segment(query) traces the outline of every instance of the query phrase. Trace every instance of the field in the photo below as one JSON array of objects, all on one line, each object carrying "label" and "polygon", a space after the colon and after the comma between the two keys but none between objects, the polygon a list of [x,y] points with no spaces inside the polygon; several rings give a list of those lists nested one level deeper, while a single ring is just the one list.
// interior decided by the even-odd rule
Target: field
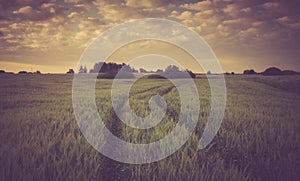
[{"label": "field", "polygon": [[[198,144],[210,111],[210,89],[207,79],[203,77],[195,79],[201,103],[199,120],[196,129],[186,144],[172,155],[162,160],[150,164],[134,165],[117,162],[102,155],[89,144],[83,136],[76,122],[72,105],[72,75],[0,75],[0,142],[0,180],[300,180],[300,76],[270,76],[252,75],[246,76],[240,75],[226,76],[227,94],[226,112],[220,130],[212,142],[204,150],[197,150]],[[180,108],[180,102],[177,91],[169,80],[142,79],[136,82],[131,89],[130,105],[133,111],[140,116],[145,116],[149,114],[148,100],[154,95],[159,94],[165,98],[168,107],[167,113],[162,122],[152,129],[146,130],[138,130],[120,123],[112,108],[110,97],[110,88],[113,80],[99,79],[96,86],[96,100],[99,112],[107,127],[117,136],[128,142],[137,143],[148,143],[162,138],[168,134],[176,124]]]}]

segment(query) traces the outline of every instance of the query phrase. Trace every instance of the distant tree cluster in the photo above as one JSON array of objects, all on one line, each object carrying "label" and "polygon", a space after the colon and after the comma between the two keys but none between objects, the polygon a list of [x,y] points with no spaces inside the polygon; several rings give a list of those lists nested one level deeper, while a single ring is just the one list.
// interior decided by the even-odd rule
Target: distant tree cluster
[{"label": "distant tree cluster", "polygon": [[300,73],[295,71],[289,70],[280,70],[279,68],[275,67],[271,67],[266,69],[264,69],[266,70],[260,73],[258,73],[252,69],[250,70],[244,70],[243,74],[248,75],[252,75],[261,74],[265,76],[269,76],[284,75],[300,75]]},{"label": "distant tree cluster", "polygon": [[40,74],[42,73],[38,70],[35,72],[31,72],[23,71],[19,71],[18,74]]},{"label": "distant tree cluster", "polygon": [[[151,75],[147,77],[152,78],[162,78],[165,76],[171,78],[188,78],[186,73],[188,73],[190,77],[195,78],[197,75],[190,70],[186,69],[187,70],[180,70],[180,68],[174,65],[169,65],[165,70],[161,69],[157,69],[156,71],[149,71],[143,68],[140,68],[139,71],[135,69],[124,63],[120,64],[110,62],[108,63],[104,62],[100,62],[95,64],[93,68],[88,71],[86,66],[80,66],[78,72],[79,73],[97,73],[99,78],[115,78],[116,75],[119,74],[121,78],[134,78],[133,73],[157,73],[157,75]],[[265,76],[284,75],[300,75],[300,73],[292,70],[282,70],[276,67],[272,67],[265,69],[265,71],[259,73],[252,69],[248,69],[243,71],[243,75],[255,75],[260,74]],[[19,71],[18,74],[43,74],[38,70],[35,72]],[[0,70],[0,74],[15,74],[12,72],[7,72],[4,70]],[[72,69],[70,69],[65,73],[69,74],[73,74],[76,72]],[[229,72],[225,72],[224,75],[235,75],[234,71],[230,73]],[[211,75],[213,74],[209,69],[206,74]],[[121,68],[123,70],[120,72]]]},{"label": "distant tree cluster", "polygon": [[267,69],[263,72],[261,73],[265,76],[280,75],[300,75],[300,73],[298,72],[297,72],[290,70],[280,70],[279,68],[273,67],[271,67]]},{"label": "distant tree cluster", "polygon": [[282,72],[279,68],[273,67],[271,67],[267,69],[263,72],[261,73],[264,75],[281,75],[282,73]]},{"label": "distant tree cluster", "polygon": [[87,69],[86,66],[80,66],[78,73],[87,73]]},{"label": "distant tree cluster", "polygon": [[248,70],[244,70],[243,74],[248,75],[252,75],[259,74],[257,72],[252,69]]},{"label": "distant tree cluster", "polygon": [[190,78],[196,78],[196,74],[194,73],[190,70],[186,69],[187,73],[192,77]]},{"label": "distant tree cluster", "polygon": [[[138,71],[135,69],[124,63],[120,64],[109,62],[110,63],[103,62],[99,62],[94,65],[93,69],[90,69],[89,73],[96,73],[99,75],[96,77],[101,78],[106,78],[110,79],[115,78],[115,77],[118,73],[119,77],[119,78],[123,78],[127,79],[134,78],[134,77],[133,73],[137,73]],[[119,70],[123,69],[122,70],[122,71]]]},{"label": "distant tree cluster", "polygon": [[110,63],[103,62],[99,62],[94,65],[93,69],[90,70],[89,73],[111,73],[109,74],[115,73],[115,74],[121,70],[121,68],[124,72],[133,73],[137,73],[138,71],[133,68],[132,68],[124,63],[120,64],[109,62]]},{"label": "distant tree cluster", "polygon": [[74,74],[75,73],[73,69],[69,69],[67,72],[67,74]]},{"label": "distant tree cluster", "polygon": [[155,75],[156,74],[150,75],[147,77],[151,79],[164,78],[164,77],[171,78],[189,78],[189,75],[191,78],[195,78],[197,76],[193,72],[187,69],[185,70],[180,70],[179,67],[178,67],[174,65],[170,65],[164,70],[159,69],[155,72],[159,74]]},{"label": "distant tree cluster", "polygon": [[[208,70],[206,74],[207,75],[217,75],[222,73],[214,73],[209,70]],[[229,75],[235,75],[235,72],[226,72],[222,74]]]},{"label": "distant tree cluster", "polygon": [[149,71],[145,70],[147,69],[141,68],[139,70],[140,73],[149,73]]},{"label": "distant tree cluster", "polygon": [[234,72],[228,73],[230,72],[226,72],[225,75],[235,75],[235,73]]},{"label": "distant tree cluster", "polygon": [[163,73],[164,74],[171,78],[189,78],[185,76],[188,75],[185,73],[187,73],[191,76],[189,77],[195,78],[196,76],[193,72],[187,69],[183,71],[180,70],[179,67],[178,67],[174,65],[169,65],[165,70]]},{"label": "distant tree cluster", "polygon": [[[89,73],[96,73],[98,74],[98,78],[115,78],[118,72],[119,78],[134,78],[133,72],[134,73],[138,73],[138,70],[134,69],[130,65],[126,65],[125,63],[120,64],[109,62],[110,63],[102,62],[98,62],[100,63],[96,63],[92,69],[90,69]],[[173,65],[169,65],[165,70],[158,69],[156,72],[152,71],[147,71],[146,69],[142,68],[139,69],[140,73],[158,73],[162,75],[166,76],[170,78],[187,78],[187,75],[190,75],[190,77],[195,78],[196,76],[192,71],[188,70],[180,70],[178,66]],[[80,66],[79,71],[81,73],[86,73],[86,67],[84,66]]]},{"label": "distant tree cluster", "polygon": [[4,70],[0,70],[0,74],[7,74],[5,75],[10,74],[15,74],[12,72],[7,72]]},{"label": "distant tree cluster", "polygon": [[[43,74],[38,70],[34,72],[31,72],[23,71],[24,70],[20,71],[17,73],[21,75],[28,74],[40,74],[38,75]],[[12,72],[7,72],[4,70],[0,70],[0,74],[15,74]]]}]

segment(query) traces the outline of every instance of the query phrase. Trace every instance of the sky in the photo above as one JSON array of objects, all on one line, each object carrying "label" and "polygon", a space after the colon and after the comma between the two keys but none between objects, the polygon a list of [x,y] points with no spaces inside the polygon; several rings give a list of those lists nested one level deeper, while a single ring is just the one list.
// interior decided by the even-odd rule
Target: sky
[{"label": "sky", "polygon": [[[275,66],[284,69],[289,69],[300,71],[300,65],[299,61],[300,51],[300,1],[296,0],[292,1],[280,0],[269,1],[265,0],[223,0],[201,1],[194,0],[188,1],[160,0],[42,0],[0,0],[0,69],[7,71],[17,72],[21,70],[32,71],[39,70],[43,73],[64,73],[70,68],[76,69],[78,61],[85,48],[104,31],[119,24],[130,20],[144,18],[162,18],[179,22],[197,32],[212,48],[219,60],[224,72],[241,72],[246,69],[254,69],[259,72],[271,66]],[[144,68],[154,69],[155,62],[149,58],[148,65]],[[193,66],[187,63],[186,67],[193,70]],[[136,48],[143,48],[144,45],[135,45]]]}]

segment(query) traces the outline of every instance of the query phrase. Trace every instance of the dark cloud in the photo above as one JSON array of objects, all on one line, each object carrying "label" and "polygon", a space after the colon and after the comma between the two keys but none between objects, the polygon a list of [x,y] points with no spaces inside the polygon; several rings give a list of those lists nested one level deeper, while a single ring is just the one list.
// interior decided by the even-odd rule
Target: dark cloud
[{"label": "dark cloud", "polygon": [[278,1],[282,7],[282,8],[284,11],[284,12],[288,14],[297,16],[299,19],[300,13],[299,9],[300,5],[300,1],[299,0],[289,1],[282,0],[278,0]]},{"label": "dark cloud", "polygon": [[11,19],[0,15],[0,25],[1,23],[2,22],[7,22],[11,21]]},{"label": "dark cloud", "polygon": [[59,5],[52,3],[44,3],[39,6],[35,7],[29,6],[30,5],[21,7],[20,8],[13,11],[12,12],[13,16],[19,19],[24,20],[36,20],[34,21],[40,20],[44,20],[53,17],[61,15],[67,12],[69,10],[65,6]]},{"label": "dark cloud", "polygon": [[51,0],[1,0],[0,3],[0,7],[1,5],[3,9],[11,9],[18,8],[24,6],[30,5],[31,7],[35,7],[39,6],[44,3],[48,3],[53,1]]}]

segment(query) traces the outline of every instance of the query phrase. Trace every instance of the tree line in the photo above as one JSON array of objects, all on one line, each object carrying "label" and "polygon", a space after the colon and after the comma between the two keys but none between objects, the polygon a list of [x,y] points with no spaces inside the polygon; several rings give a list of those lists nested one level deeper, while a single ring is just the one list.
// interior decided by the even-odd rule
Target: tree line
[{"label": "tree line", "polygon": [[[87,67],[81,65],[78,70],[78,73],[94,73],[101,74],[105,77],[113,77],[122,69],[126,74],[126,76],[132,77],[130,74],[141,72],[139,73],[155,73],[168,76],[171,77],[181,77],[187,75],[183,73],[187,72],[192,78],[196,78],[196,74],[189,70],[188,69],[184,70],[180,70],[180,68],[174,65],[170,65],[165,69],[158,69],[155,71],[149,71],[143,68],[141,68],[137,70],[129,65],[124,64],[126,63],[119,64],[111,62],[108,63],[104,62],[99,62],[94,64],[93,68],[88,71]],[[300,75],[300,72],[298,72],[291,70],[282,70],[276,67],[270,67],[261,72],[257,72],[253,69],[248,69],[244,70],[242,74],[247,75],[263,75],[267,76],[280,75]],[[19,70],[18,74],[43,74],[38,70],[34,72],[20,71]],[[12,72],[7,72],[3,70],[0,70],[0,74],[15,74]],[[65,73],[69,74],[73,74],[76,72],[72,69],[70,69]],[[213,75],[214,73],[209,70],[208,70],[206,74],[207,75]],[[235,73],[234,72],[228,73],[230,72],[226,72],[225,75],[235,75]],[[216,73],[219,74],[221,73]],[[103,75],[106,74],[105,76]]]},{"label": "tree line", "polygon": [[[165,76],[176,78],[186,77],[187,73],[193,78],[197,77],[196,76],[193,72],[187,69],[185,70],[180,70],[180,68],[174,65],[169,65],[165,70],[159,69],[155,71],[148,71],[144,68],[140,68],[139,71],[129,65],[125,64],[126,63],[119,64],[111,62],[108,63],[104,62],[99,62],[94,64],[93,68],[88,71],[86,67],[81,65],[79,68],[78,73],[95,73],[99,74],[98,78],[114,78],[118,72],[122,69],[123,74],[121,75],[127,78],[129,78],[134,77],[130,74],[141,72],[139,73],[158,73]],[[73,73],[75,72],[70,69],[67,73]]]}]

